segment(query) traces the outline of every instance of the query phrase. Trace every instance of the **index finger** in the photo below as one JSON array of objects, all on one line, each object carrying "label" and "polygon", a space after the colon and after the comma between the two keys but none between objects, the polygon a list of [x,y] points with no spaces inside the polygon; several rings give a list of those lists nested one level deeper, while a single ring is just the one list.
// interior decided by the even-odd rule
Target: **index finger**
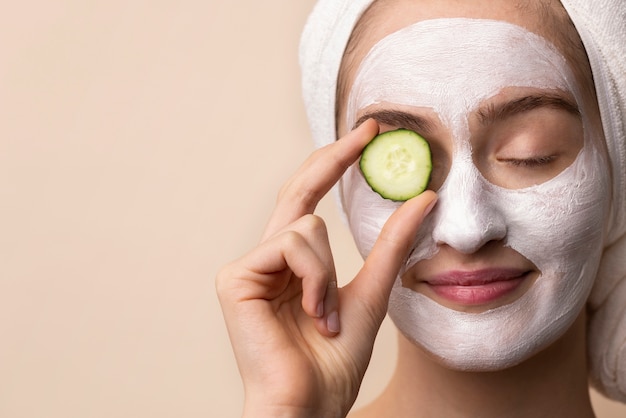
[{"label": "index finger", "polygon": [[311,155],[285,184],[279,193],[276,205],[263,237],[263,241],[278,231],[306,214],[312,214],[322,197],[336,184],[348,167],[356,161],[363,149],[378,132],[378,124],[372,119],[366,121],[339,140],[334,142],[315,151]]}]

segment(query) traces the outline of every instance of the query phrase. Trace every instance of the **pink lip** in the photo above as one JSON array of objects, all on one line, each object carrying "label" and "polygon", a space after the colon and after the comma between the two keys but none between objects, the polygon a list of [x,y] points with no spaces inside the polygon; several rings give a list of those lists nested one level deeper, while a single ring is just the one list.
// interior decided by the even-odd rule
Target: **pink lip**
[{"label": "pink lip", "polygon": [[482,269],[484,270],[462,271],[448,271],[428,279],[426,282],[437,295],[452,302],[464,305],[479,305],[492,302],[512,292],[519,286],[526,276],[527,271],[516,269]]}]

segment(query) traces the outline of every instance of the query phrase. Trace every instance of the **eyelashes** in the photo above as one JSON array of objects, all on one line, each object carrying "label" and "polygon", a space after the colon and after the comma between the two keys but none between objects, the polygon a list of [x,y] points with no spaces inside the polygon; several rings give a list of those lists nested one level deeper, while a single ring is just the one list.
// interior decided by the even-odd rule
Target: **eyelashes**
[{"label": "eyelashes", "polygon": [[535,167],[539,167],[548,165],[557,159],[557,155],[550,155],[548,156],[543,156],[528,158],[521,159],[513,158],[499,158],[498,161],[509,164],[515,167],[531,168]]}]

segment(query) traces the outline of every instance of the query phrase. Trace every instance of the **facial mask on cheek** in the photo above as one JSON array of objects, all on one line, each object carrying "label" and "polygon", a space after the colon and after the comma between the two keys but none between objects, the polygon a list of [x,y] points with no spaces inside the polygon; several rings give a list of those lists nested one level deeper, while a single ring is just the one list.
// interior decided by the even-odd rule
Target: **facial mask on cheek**
[{"label": "facial mask on cheek", "polygon": [[[534,263],[542,274],[524,295],[512,303],[480,314],[468,314],[446,308],[427,297],[406,288],[397,279],[390,300],[389,313],[401,332],[452,367],[464,370],[496,370],[517,364],[555,341],[573,322],[584,305],[595,276],[601,249],[603,216],[606,212],[608,179],[604,163],[587,131],[583,150],[572,165],[553,179],[541,185],[519,190],[507,190],[488,183],[472,163],[468,116],[482,101],[495,95],[505,87],[525,87],[569,91],[582,103],[566,61],[550,43],[522,28],[503,22],[467,19],[438,19],[417,23],[390,35],[374,46],[359,68],[348,102],[347,119],[351,125],[361,109],[383,103],[432,108],[453,135],[452,168],[439,192],[439,202],[419,232],[416,246],[405,267],[435,255],[438,240],[469,254],[489,240],[500,240]],[[350,226],[361,254],[367,257],[385,221],[399,205],[381,198],[368,187],[356,165],[348,170],[341,186]]]},{"label": "facial mask on cheek", "polygon": [[[605,209],[606,179],[597,168],[602,166],[601,156],[590,147],[584,149],[574,164],[554,179],[541,185],[521,190],[506,190],[495,187],[486,192],[487,199],[506,221],[506,244],[533,262],[542,274],[526,293],[512,303],[481,313],[467,313],[451,310],[422,295],[402,286],[400,280],[396,281],[390,298],[389,313],[397,326],[409,339],[421,345],[451,367],[462,370],[481,371],[497,370],[515,365],[543,349],[564,334],[583,308],[591,289],[601,254],[603,220],[601,214]],[[435,229],[442,225],[435,219]],[[446,194],[453,191],[449,189],[441,193]]]}]

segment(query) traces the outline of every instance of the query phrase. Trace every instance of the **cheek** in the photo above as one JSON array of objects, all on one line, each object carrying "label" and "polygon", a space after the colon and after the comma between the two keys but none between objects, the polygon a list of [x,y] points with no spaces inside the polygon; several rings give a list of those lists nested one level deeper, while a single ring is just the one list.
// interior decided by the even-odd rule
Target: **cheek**
[{"label": "cheek", "polygon": [[[490,194],[489,198],[479,201],[496,207],[478,208],[480,212],[495,211],[499,213],[506,229],[505,244],[533,262],[542,273],[560,272],[560,276],[573,274],[586,264],[590,266],[596,265],[602,245],[604,221],[608,206],[608,175],[601,155],[591,147],[585,147],[574,163],[552,180],[537,186],[519,190],[506,189],[486,183],[484,192]],[[356,163],[347,170],[340,183],[340,191],[350,228],[358,249],[364,258],[369,254],[384,224],[401,203],[383,199],[368,187]],[[437,225],[436,216],[429,216],[419,231],[415,248],[407,263],[407,268],[422,259],[431,257],[436,251],[432,236],[433,230]],[[449,204],[456,204],[454,198]]]},{"label": "cheek", "polygon": [[370,188],[365,181],[358,167],[358,163],[356,163],[347,170],[340,183],[340,191],[343,204],[351,231],[360,254],[365,258],[370,252],[384,224],[391,215],[401,204],[400,202],[393,202],[382,198]]},{"label": "cheek", "polygon": [[502,200],[508,203],[501,208],[506,214],[508,226],[507,244],[533,262],[542,271],[547,270],[564,272],[575,270],[601,251],[603,238],[603,225],[608,205],[608,178],[603,168],[602,157],[590,147],[586,147],[580,154],[575,163],[554,179],[539,186],[517,191],[501,190]]}]

